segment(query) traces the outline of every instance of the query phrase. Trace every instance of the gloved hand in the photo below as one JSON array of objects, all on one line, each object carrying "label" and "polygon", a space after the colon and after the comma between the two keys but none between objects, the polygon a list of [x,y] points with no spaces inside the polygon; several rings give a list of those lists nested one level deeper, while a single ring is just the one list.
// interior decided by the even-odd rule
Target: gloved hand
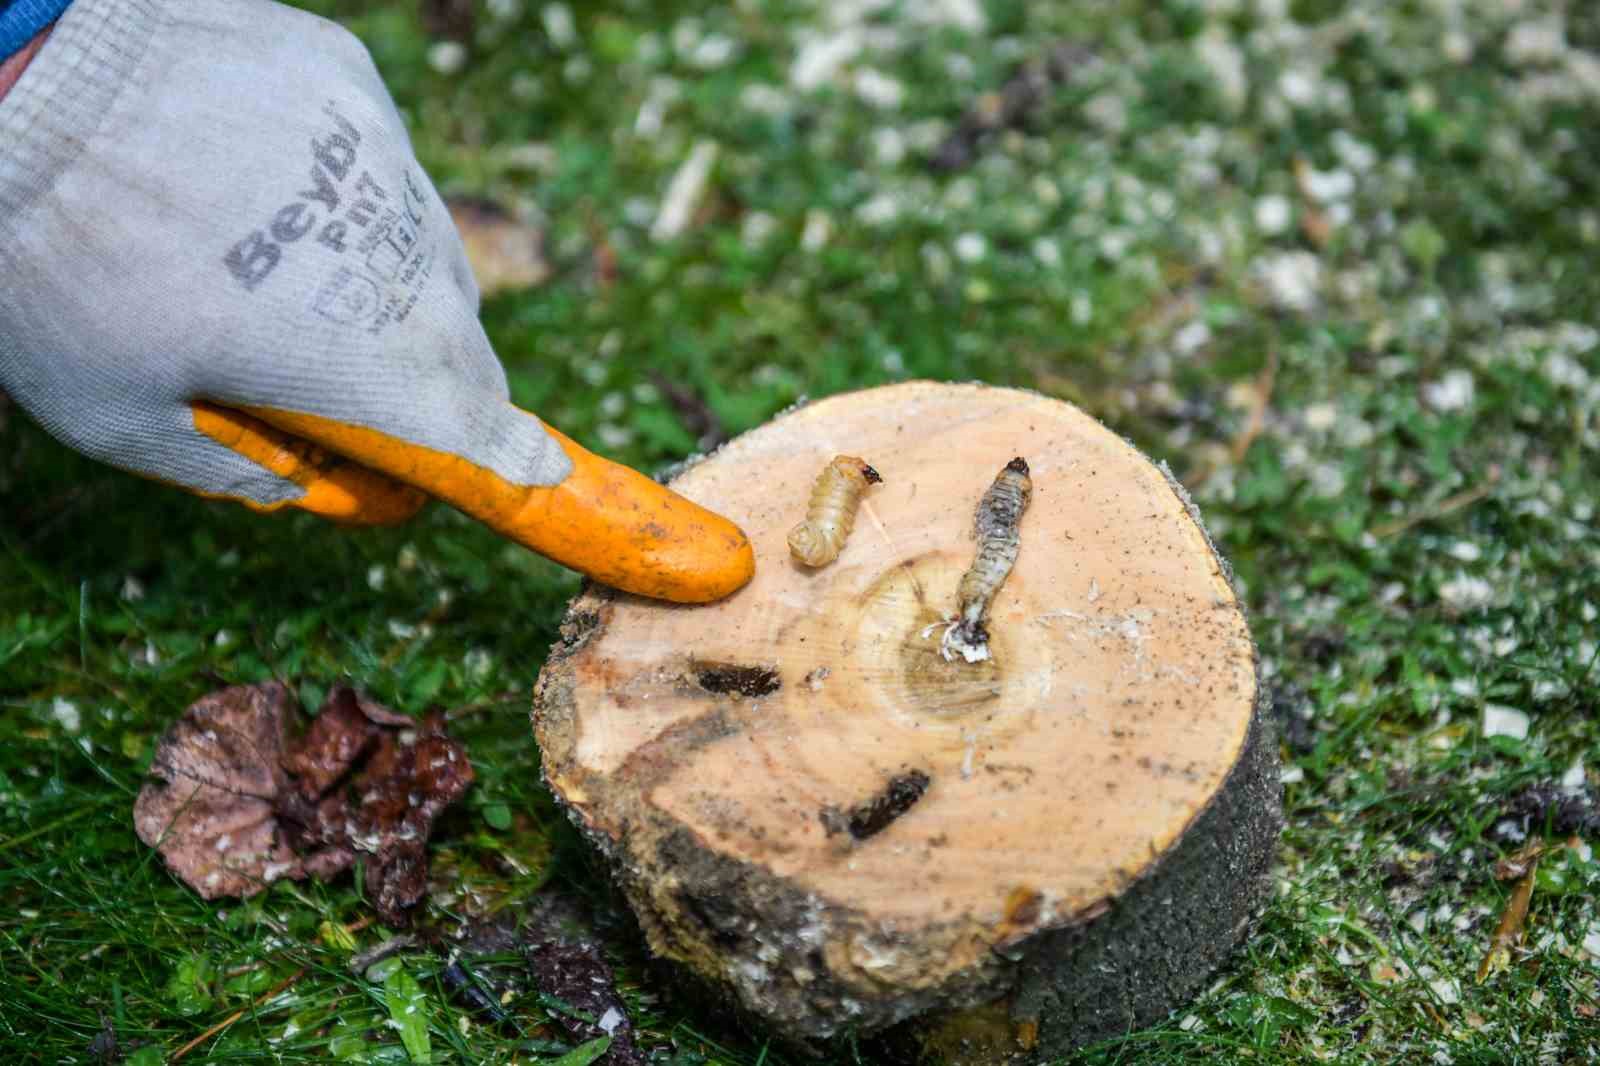
[{"label": "gloved hand", "polygon": [[0,106],[0,386],[64,443],[107,463],[199,493],[269,510],[292,505],[346,522],[392,522],[411,516],[429,494],[450,503],[516,541],[610,585],[686,603],[714,600],[741,586],[754,570],[752,548],[738,527],[624,467],[594,456],[510,403],[506,377],[477,320],[478,294],[459,239],[440,198],[414,159],[404,126],[363,46],[337,25],[265,0],[75,0]]}]

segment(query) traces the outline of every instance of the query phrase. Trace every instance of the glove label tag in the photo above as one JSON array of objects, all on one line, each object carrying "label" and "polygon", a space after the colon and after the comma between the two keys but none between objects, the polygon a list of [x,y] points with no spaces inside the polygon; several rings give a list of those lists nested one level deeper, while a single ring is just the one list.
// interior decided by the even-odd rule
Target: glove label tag
[{"label": "glove label tag", "polygon": [[398,198],[359,164],[363,133],[329,101],[322,110],[333,127],[310,140],[310,187],[299,190],[296,198],[278,209],[264,225],[233,245],[222,259],[230,274],[247,292],[255,292],[280,265],[289,246],[312,236],[311,247],[340,257],[340,264],[315,292],[311,308],[324,318],[346,325],[360,324],[374,335],[390,323],[403,320],[411,311],[431,273],[432,247],[421,239],[428,200],[409,169],[403,172]]}]

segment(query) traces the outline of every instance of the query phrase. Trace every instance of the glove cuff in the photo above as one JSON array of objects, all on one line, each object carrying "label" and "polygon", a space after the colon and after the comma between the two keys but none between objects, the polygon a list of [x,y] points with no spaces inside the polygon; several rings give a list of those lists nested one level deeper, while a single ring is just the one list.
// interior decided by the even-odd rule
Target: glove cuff
[{"label": "glove cuff", "polygon": [[[99,132],[121,93],[135,75],[156,29],[165,17],[160,0],[75,0],[66,10],[45,43],[11,91],[0,100],[0,231],[38,195],[45,192]],[[21,0],[22,9],[53,12],[64,6],[51,0]],[[5,55],[5,32],[18,5],[11,6],[0,23],[0,56]]]},{"label": "glove cuff", "polygon": [[0,10],[0,62],[20,51],[45,27],[59,18],[61,14],[70,4],[72,0],[16,0]]}]

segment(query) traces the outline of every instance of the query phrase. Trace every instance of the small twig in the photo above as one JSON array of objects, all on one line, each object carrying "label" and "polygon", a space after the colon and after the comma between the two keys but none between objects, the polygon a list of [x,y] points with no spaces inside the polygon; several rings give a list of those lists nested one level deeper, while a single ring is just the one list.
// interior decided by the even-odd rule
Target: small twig
[{"label": "small twig", "polygon": [[1492,492],[1500,477],[1500,467],[1492,466],[1488,471],[1485,481],[1477,486],[1452,494],[1433,506],[1374,526],[1370,532],[1377,538],[1386,538],[1405,531],[1423,522],[1443,517],[1468,507],[1485,498]]},{"label": "small twig", "polygon": [[[1266,418],[1275,384],[1279,361],[1276,349],[1270,349],[1265,364],[1255,380],[1250,410],[1245,425],[1229,444],[1227,455],[1229,464],[1237,465],[1243,461],[1250,447],[1265,429]],[[1192,492],[1208,481],[1223,464],[1219,454],[1204,456],[1194,471],[1184,478],[1184,482]]]},{"label": "small twig", "polygon": [[1230,459],[1236,464],[1242,462],[1250,447],[1263,431],[1279,365],[1276,348],[1269,350],[1266,363],[1256,380],[1253,400],[1245,428],[1230,444]]},{"label": "small twig", "polygon": [[1521,942],[1535,881],[1538,859],[1536,855],[1528,863],[1526,871],[1517,883],[1508,902],[1492,937],[1489,948],[1476,973],[1476,981],[1482,984],[1493,970],[1509,960],[1511,949]]},{"label": "small twig", "polygon": [[1300,229],[1307,239],[1320,250],[1326,247],[1332,236],[1332,224],[1327,214],[1322,209],[1312,189],[1312,171],[1309,161],[1303,156],[1296,156],[1293,161],[1293,172],[1301,204]]},{"label": "small twig", "polygon": [[201,1044],[220,1033],[244,1017],[248,1012],[258,1008],[276,997],[303,977],[308,971],[306,967],[302,967],[293,974],[260,996],[247,1007],[241,1008],[220,1022],[214,1025],[176,1051],[167,1062],[176,1063]]},{"label": "small twig", "polygon": [[349,971],[359,974],[378,962],[413,946],[419,941],[416,934],[407,932],[399,934],[351,957],[348,964]]},{"label": "small twig", "polygon": [[650,374],[651,380],[673,408],[686,428],[696,437],[696,447],[703,451],[710,451],[730,439],[719,417],[699,392],[691,386],[679,383],[658,372]]}]

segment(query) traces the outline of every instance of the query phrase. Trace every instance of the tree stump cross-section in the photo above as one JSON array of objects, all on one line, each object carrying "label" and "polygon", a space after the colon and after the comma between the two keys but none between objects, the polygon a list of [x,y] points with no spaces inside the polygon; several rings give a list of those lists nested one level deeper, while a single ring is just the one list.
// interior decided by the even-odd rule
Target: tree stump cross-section
[{"label": "tree stump cross-section", "polygon": [[[984,1063],[1052,1054],[1153,1021],[1191,997],[1244,935],[1269,890],[1268,869],[1281,820],[1276,751],[1261,714],[1253,642],[1225,570],[1181,488],[1127,443],[1069,404],[1010,389],[917,382],[833,397],[782,415],[679,474],[674,490],[735,520],[752,538],[759,570],[747,588],[712,606],[676,607],[590,586],[574,603],[536,694],[535,721],[547,782],[588,837],[606,853],[655,953],[683,965],[791,1042],[815,1045],[841,1035],[885,1032],[920,1058]],[[1027,459],[1035,494],[1020,524],[1021,551],[988,616],[991,658],[973,664],[939,654],[962,574],[973,559],[974,506],[1013,456]],[[814,571],[791,560],[785,541],[822,466],[839,453],[860,456],[879,471],[838,561]]]}]

